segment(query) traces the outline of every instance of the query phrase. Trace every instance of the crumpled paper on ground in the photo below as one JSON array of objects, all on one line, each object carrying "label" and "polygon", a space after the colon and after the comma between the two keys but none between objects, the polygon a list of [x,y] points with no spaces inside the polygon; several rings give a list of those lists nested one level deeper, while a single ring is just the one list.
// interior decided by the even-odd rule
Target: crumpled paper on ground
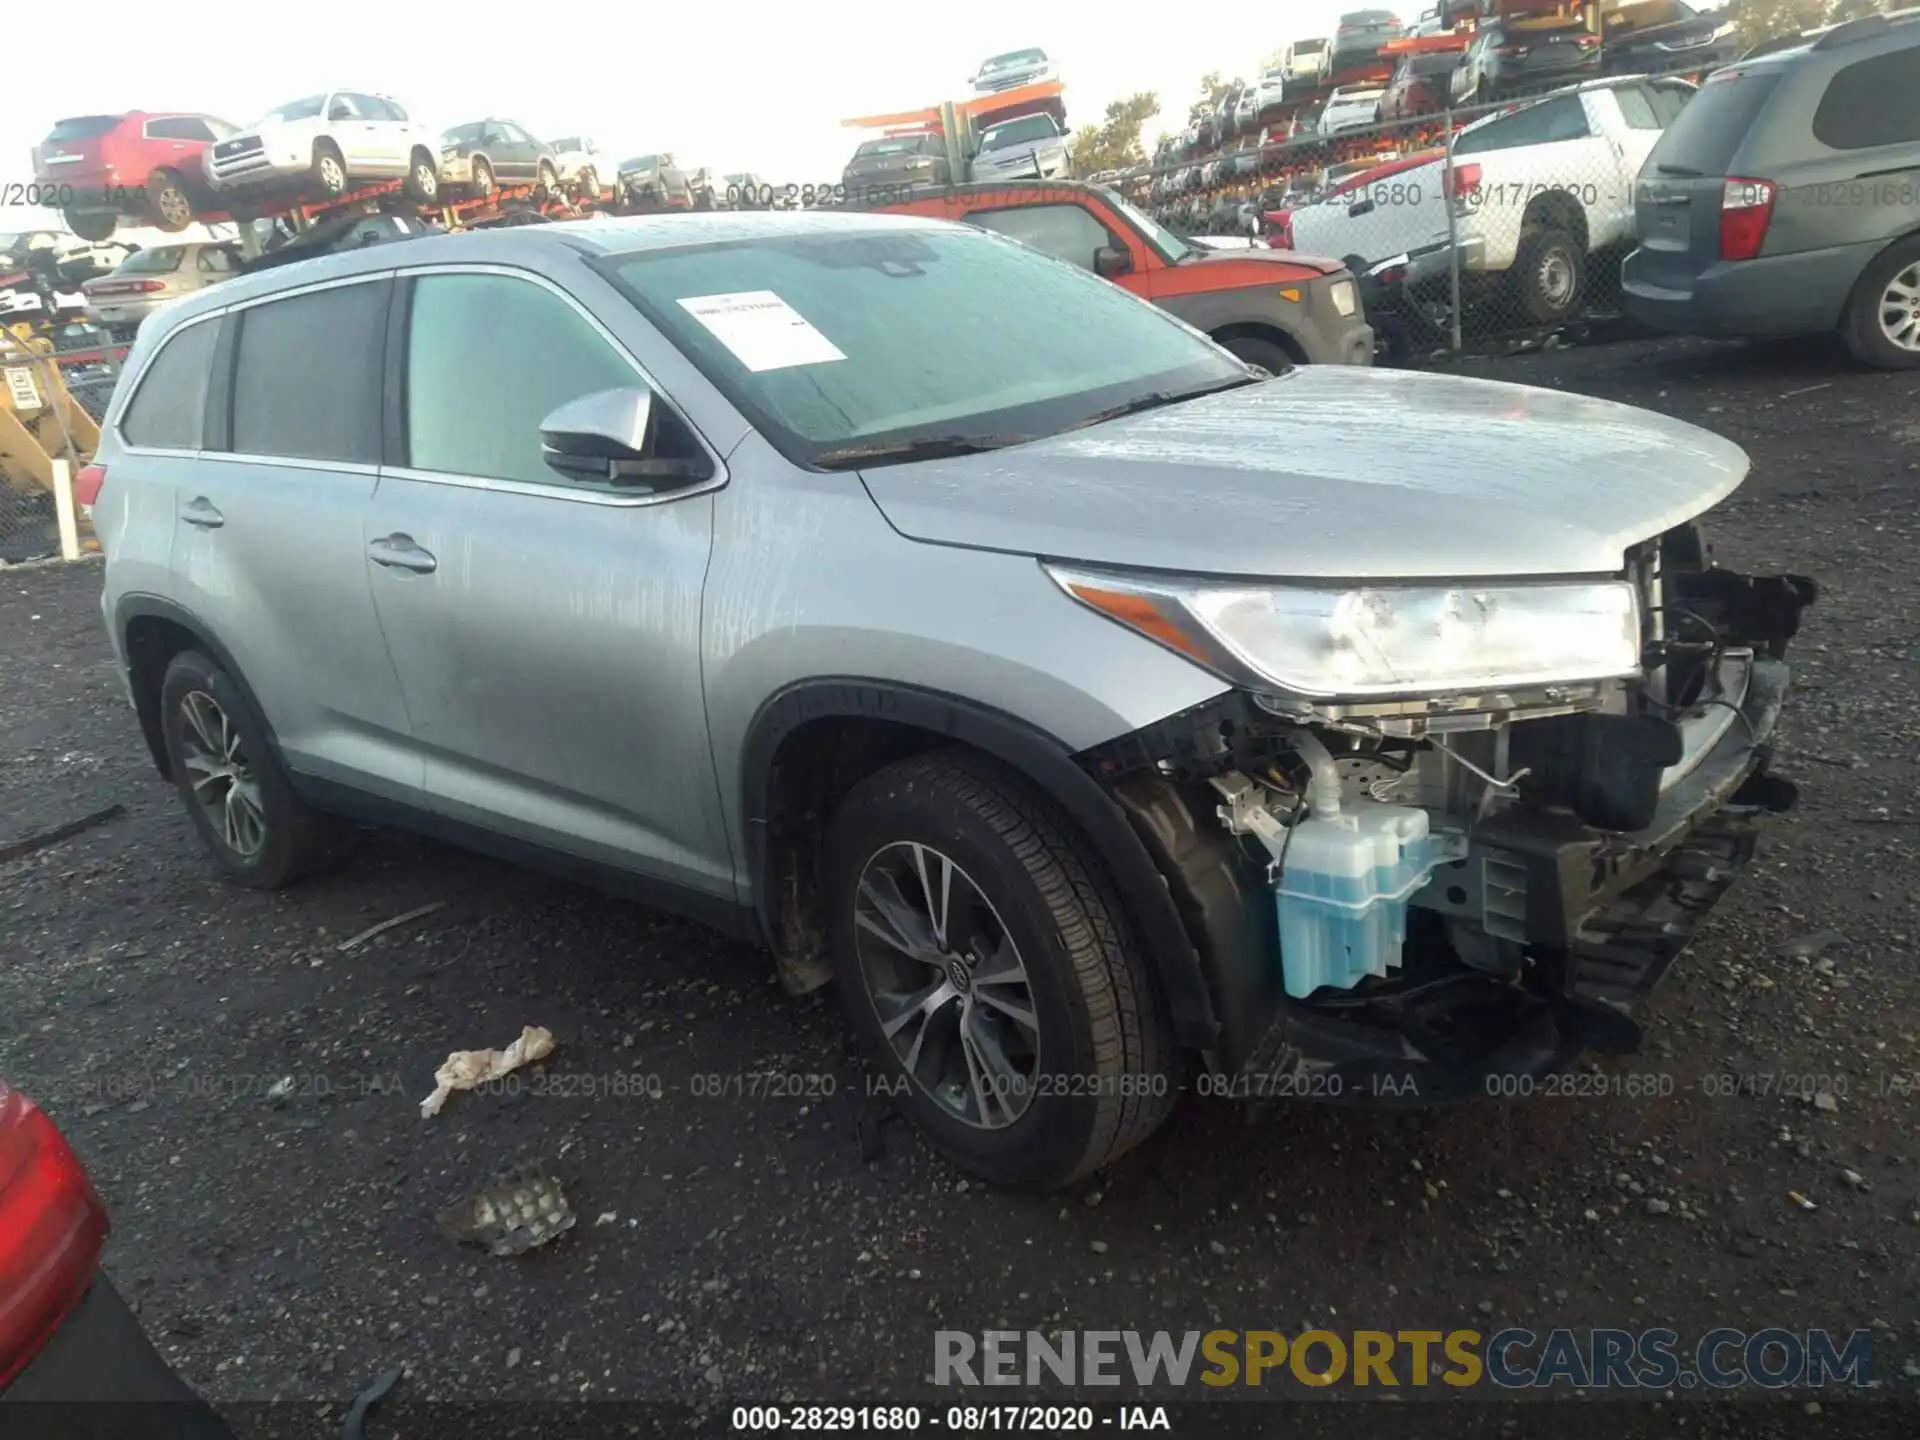
[{"label": "crumpled paper on ground", "polygon": [[436,1090],[420,1104],[422,1119],[437,1115],[453,1090],[470,1090],[483,1083],[500,1078],[526,1064],[540,1060],[553,1051],[555,1042],[551,1032],[542,1027],[526,1026],[516,1040],[503,1050],[493,1049],[452,1052],[435,1073]]}]

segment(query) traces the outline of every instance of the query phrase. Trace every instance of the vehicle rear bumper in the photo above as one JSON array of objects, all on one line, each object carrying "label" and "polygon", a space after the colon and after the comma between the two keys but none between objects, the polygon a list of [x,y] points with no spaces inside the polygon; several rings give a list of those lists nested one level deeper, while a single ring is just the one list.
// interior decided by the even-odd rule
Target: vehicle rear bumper
[{"label": "vehicle rear bumper", "polygon": [[1726,338],[1802,334],[1836,329],[1861,273],[1877,251],[1870,243],[1734,262],[1716,262],[1694,277],[1688,289],[1663,286],[1648,278],[1647,251],[1635,250],[1624,263],[1622,273],[1623,306],[1634,319],[1662,331]]},{"label": "vehicle rear bumper", "polygon": [[35,1360],[0,1397],[0,1434],[11,1440],[91,1440],[110,1436],[138,1440],[235,1440],[232,1432],[214,1411],[190,1389],[159,1354],[109,1279],[102,1273]]},{"label": "vehicle rear bumper", "polygon": [[87,318],[94,323],[105,326],[137,325],[143,322],[162,301],[158,300],[139,299],[113,302],[89,302],[86,307]]}]

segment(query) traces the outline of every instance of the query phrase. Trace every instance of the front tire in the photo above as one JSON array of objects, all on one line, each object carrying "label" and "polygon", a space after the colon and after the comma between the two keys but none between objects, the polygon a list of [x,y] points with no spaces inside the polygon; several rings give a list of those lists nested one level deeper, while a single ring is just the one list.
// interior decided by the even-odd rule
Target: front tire
[{"label": "front tire", "polygon": [[1296,362],[1282,347],[1275,343],[1261,338],[1238,336],[1219,341],[1224,348],[1246,363],[1260,367],[1272,375],[1280,375],[1294,368]]},{"label": "front tire", "polygon": [[330,200],[338,198],[347,191],[348,179],[343,159],[329,141],[316,144],[311,169],[311,184],[323,199]]},{"label": "front tire", "polygon": [[180,233],[194,222],[194,206],[183,179],[177,172],[169,169],[159,169],[149,179],[146,194],[146,203],[149,217],[156,228],[166,233]]},{"label": "front tire", "polygon": [[557,174],[553,167],[545,161],[541,161],[538,166],[536,178],[537,186],[543,198],[552,198],[558,194],[558,181]]},{"label": "front tire", "polygon": [[1850,350],[1859,361],[1883,369],[1920,369],[1920,236],[1890,247],[1863,272],[1842,328]]},{"label": "front tire", "polygon": [[240,884],[260,890],[279,889],[328,862],[339,852],[342,827],[299,800],[271,745],[266,727],[231,676],[207,654],[187,649],[170,662],[162,682],[161,715],[168,766],[196,831],[222,869]]},{"label": "front tire", "polygon": [[[430,205],[437,203],[440,193],[438,165],[436,160],[424,150],[416,150],[410,158],[408,174],[403,186],[405,196],[417,204]],[[475,163],[477,175],[479,161]]]},{"label": "front tire", "polygon": [[946,751],[909,759],[867,778],[850,793],[830,822],[826,845],[828,928],[839,992],[853,1032],[900,1107],[957,1166],[998,1184],[1055,1190],[1111,1162],[1151,1134],[1170,1111],[1177,1091],[1176,1046],[1155,983],[1096,856],[1045,797],[1003,767],[968,752]]}]

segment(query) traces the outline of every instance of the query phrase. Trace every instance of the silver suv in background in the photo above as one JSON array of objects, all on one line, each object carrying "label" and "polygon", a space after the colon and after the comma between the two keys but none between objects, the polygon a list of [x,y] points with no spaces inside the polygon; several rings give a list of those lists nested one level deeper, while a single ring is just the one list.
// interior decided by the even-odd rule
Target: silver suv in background
[{"label": "silver suv in background", "polygon": [[848,1022],[895,1102],[961,1165],[1000,1182],[1059,1187],[1146,1138],[1196,1072],[1239,1094],[1436,1101],[1638,1043],[1631,1013],[1753,851],[1757,817],[1793,798],[1766,766],[1807,581],[1714,569],[1694,521],[1741,485],[1748,461],[1735,445],[1682,422],[1608,402],[1464,378],[1337,365],[1266,376],[1121,287],[980,228],[906,216],[733,212],[430,235],[261,272],[178,302],[142,330],[78,488],[107,554],[102,611],[141,730],[214,860],[241,885],[279,888],[341,853],[344,816],[395,822],[610,884],[764,942],[790,992],[836,983]]},{"label": "silver suv in background", "polygon": [[1070,178],[1072,169],[1068,139],[1052,116],[1039,112],[988,127],[980,136],[978,151],[971,163],[971,178],[978,181],[1014,178]]},{"label": "silver suv in background", "polygon": [[355,185],[402,178],[410,199],[431,204],[439,195],[439,139],[433,130],[413,119],[392,96],[343,90],[304,97],[278,107],[239,133],[218,141],[202,154],[207,181],[228,206],[273,194],[297,194],[320,200],[336,198]]},{"label": "silver suv in background", "polygon": [[1727,337],[1839,332],[1860,360],[1883,368],[1920,369],[1920,8],[1847,23],[1760,58],[1746,59],[1713,74],[1664,132],[1639,173],[1636,195],[1637,248],[1625,260],[1622,277],[1625,308],[1640,321],[1664,330]]}]

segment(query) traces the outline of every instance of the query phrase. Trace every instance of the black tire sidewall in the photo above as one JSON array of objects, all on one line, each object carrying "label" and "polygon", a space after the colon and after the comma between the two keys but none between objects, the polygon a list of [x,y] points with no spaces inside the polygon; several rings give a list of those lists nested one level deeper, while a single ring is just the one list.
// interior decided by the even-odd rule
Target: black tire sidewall
[{"label": "black tire sidewall", "polygon": [[[101,243],[111,238],[117,229],[118,216],[110,211],[83,211],[69,208],[61,212],[63,223],[79,238],[90,243]],[[94,222],[104,221],[104,225]]]},{"label": "black tire sidewall", "polygon": [[[1074,1092],[1074,1078],[1099,1076],[1085,1001],[1073,979],[1072,961],[1052,914],[1026,868],[987,822],[923,775],[887,772],[856,792],[837,813],[828,833],[826,856],[828,933],[843,1010],[874,1074],[884,1078],[890,1098],[965,1168],[1004,1184],[1046,1189],[1073,1174],[1093,1137],[1098,1097]],[[1011,1127],[992,1132],[967,1125],[940,1106],[907,1074],[881,1029],[853,947],[853,898],[865,862],[888,843],[915,840],[938,849],[965,870],[995,908],[1025,962],[1040,1031],[1042,1066],[1056,1080],[1034,1095],[1027,1109]]]},{"label": "black tire sidewall", "polygon": [[1882,331],[1877,318],[1877,306],[1891,278],[1920,259],[1920,237],[1914,237],[1889,247],[1864,270],[1848,314],[1844,333],[1849,348],[1860,362],[1882,369],[1905,370],[1920,368],[1920,357],[1898,348]]},{"label": "black tire sidewall", "polygon": [[1218,343],[1245,362],[1261,366],[1274,375],[1282,374],[1294,368],[1298,362],[1275,343],[1258,337],[1233,337]]},{"label": "black tire sidewall", "polygon": [[[255,888],[276,888],[294,877],[299,868],[299,833],[302,808],[268,738],[268,732],[237,684],[218,663],[200,651],[184,651],[170,663],[161,688],[161,721],[169,767],[193,825],[214,858],[231,877]],[[182,699],[196,690],[210,694],[235,726],[259,789],[268,836],[260,855],[250,858],[239,856],[229,848],[194,793],[184,762]]]}]

